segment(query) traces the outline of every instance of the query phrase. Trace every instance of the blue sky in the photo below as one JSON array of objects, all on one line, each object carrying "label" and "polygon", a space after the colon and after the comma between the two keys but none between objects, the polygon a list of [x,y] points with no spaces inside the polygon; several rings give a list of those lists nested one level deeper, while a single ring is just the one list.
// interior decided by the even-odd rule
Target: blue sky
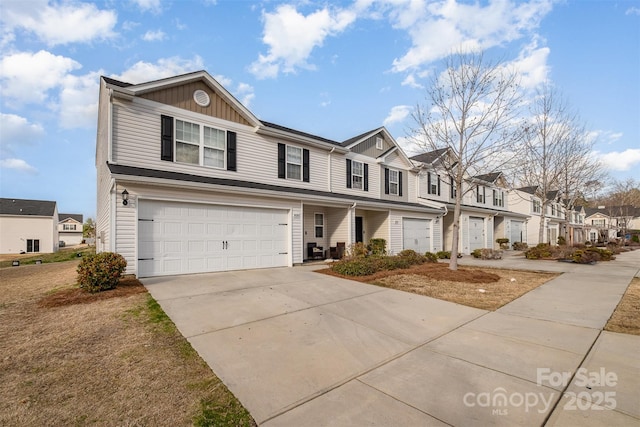
[{"label": "blue sky", "polygon": [[596,142],[596,154],[607,166],[613,179],[640,178],[640,2],[636,0],[524,1],[403,0],[307,1],[156,0],[109,0],[97,2],[31,0],[0,0],[0,197],[57,200],[59,211],[95,217],[95,168],[94,161],[98,84],[100,74],[134,83],[205,69],[261,119],[340,141],[383,125],[410,154],[414,147],[404,146],[412,108],[424,99],[429,78],[439,69],[446,54],[459,46],[477,47],[519,68],[524,86],[530,90],[546,81],[554,85],[577,110]]}]

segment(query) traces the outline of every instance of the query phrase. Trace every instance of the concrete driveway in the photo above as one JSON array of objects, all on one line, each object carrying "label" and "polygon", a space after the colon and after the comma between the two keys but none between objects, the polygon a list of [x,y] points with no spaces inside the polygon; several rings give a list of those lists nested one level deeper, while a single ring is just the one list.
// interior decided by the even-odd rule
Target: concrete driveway
[{"label": "concrete driveway", "polygon": [[[591,284],[585,270],[575,271],[588,288],[587,310],[581,310],[574,285],[567,286],[570,272],[526,295],[493,313],[425,297],[314,273],[312,266],[142,279],[146,287],[202,357],[262,426],[448,425],[536,425],[572,422],[591,425],[612,421],[617,425],[638,425],[640,419],[637,398],[640,392],[640,364],[636,356],[640,347],[640,338],[601,332],[601,328],[637,270],[632,262],[623,275],[618,268],[613,283],[604,288]],[[561,399],[580,393],[569,381],[555,381],[555,376],[567,372],[572,380],[579,367],[595,371],[594,359],[607,362],[607,367],[624,375],[616,385],[615,411],[583,410],[598,406],[588,400],[576,412],[566,411]],[[596,302],[600,301],[592,316],[585,314]]]}]

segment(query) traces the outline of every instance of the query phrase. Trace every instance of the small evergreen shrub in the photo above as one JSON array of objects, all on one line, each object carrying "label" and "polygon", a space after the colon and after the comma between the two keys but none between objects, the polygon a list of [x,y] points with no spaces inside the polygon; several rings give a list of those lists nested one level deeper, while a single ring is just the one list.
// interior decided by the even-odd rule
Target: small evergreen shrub
[{"label": "small evergreen shrub", "polygon": [[594,263],[600,260],[600,256],[597,251],[591,251],[587,249],[583,250],[578,249],[580,250],[576,250],[573,256],[573,261],[576,263],[585,264]]},{"label": "small evergreen shrub", "polygon": [[534,247],[529,249],[525,253],[525,257],[528,259],[540,259],[551,258],[552,254],[550,245],[545,243],[541,243]]},{"label": "small evergreen shrub", "polygon": [[450,259],[451,257],[451,252],[449,251],[440,251],[436,253],[436,257],[439,259]]},{"label": "small evergreen shrub", "polygon": [[636,234],[634,234],[633,236],[632,234],[631,241],[635,243],[640,243],[640,235]]},{"label": "small evergreen shrub", "polygon": [[331,269],[336,273],[347,276],[367,276],[375,273],[377,266],[372,261],[372,259],[363,257],[358,257],[356,258],[344,258],[341,260],[332,264]]},{"label": "small evergreen shrub", "polygon": [[350,245],[348,249],[346,254],[347,258],[362,258],[368,256],[369,251],[366,245],[362,242],[358,242]]},{"label": "small evergreen shrub", "polygon": [[373,238],[375,239],[370,239],[369,243],[368,248],[371,254],[372,255],[376,256],[381,256],[386,255],[386,240],[381,238]]},{"label": "small evergreen shrub", "polygon": [[484,248],[478,249],[472,251],[471,255],[475,258],[486,260],[497,259],[502,259],[503,252],[500,250],[496,250],[488,248]]},{"label": "small evergreen shrub", "polygon": [[524,242],[515,242],[512,244],[513,250],[520,251],[526,251],[528,248],[528,244]]},{"label": "small evergreen shrub", "polygon": [[559,236],[557,239],[557,244],[561,246],[566,245],[566,240],[564,236]]},{"label": "small evergreen shrub", "polygon": [[426,262],[429,262],[434,263],[438,261],[438,255],[431,252],[426,252],[424,255]]},{"label": "small evergreen shrub", "polygon": [[79,287],[91,293],[103,291],[115,288],[125,269],[127,264],[123,256],[119,254],[111,252],[104,252],[83,257],[77,269]]},{"label": "small evergreen shrub", "polygon": [[400,252],[399,252],[397,256],[407,261],[412,265],[417,264],[422,264],[426,262],[427,260],[424,256],[410,249],[406,249]]}]

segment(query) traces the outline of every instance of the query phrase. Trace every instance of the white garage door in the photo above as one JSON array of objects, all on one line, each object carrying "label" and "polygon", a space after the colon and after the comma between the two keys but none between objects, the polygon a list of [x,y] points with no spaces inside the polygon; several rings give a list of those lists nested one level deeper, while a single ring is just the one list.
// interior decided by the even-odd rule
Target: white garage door
[{"label": "white garage door", "polygon": [[430,220],[409,218],[403,218],[403,249],[411,249],[421,254],[431,250],[430,237]]},{"label": "white garage door", "polygon": [[512,220],[511,223],[511,233],[510,240],[512,245],[516,242],[522,242],[522,234],[524,227],[524,222],[522,221],[518,221]]},{"label": "white garage door", "polygon": [[140,277],[259,268],[275,267],[288,265],[288,212],[283,210],[152,201],[140,201],[138,216],[138,273]]},{"label": "white garage door", "polygon": [[484,238],[484,219],[480,217],[469,217],[469,236],[470,240],[469,245],[470,251],[474,251],[476,249],[481,249],[485,247]]}]

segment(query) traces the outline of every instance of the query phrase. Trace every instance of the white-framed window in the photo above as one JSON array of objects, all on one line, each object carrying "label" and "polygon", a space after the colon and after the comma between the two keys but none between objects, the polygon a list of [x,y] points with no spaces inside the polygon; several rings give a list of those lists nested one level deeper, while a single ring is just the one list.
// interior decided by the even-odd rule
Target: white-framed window
[{"label": "white-framed window", "polygon": [[302,155],[302,148],[287,145],[286,150],[286,179],[302,180],[302,164],[303,160]]},{"label": "white-framed window", "polygon": [[397,170],[393,170],[389,169],[389,194],[394,195],[398,195],[399,193],[399,173]]},{"label": "white-framed window", "polygon": [[450,195],[451,199],[455,199],[457,194],[456,184],[454,178],[452,177],[450,177]]},{"label": "white-framed window", "polygon": [[541,213],[541,203],[539,200],[535,199],[533,199],[532,202],[532,212],[535,213]]},{"label": "white-framed window", "polygon": [[376,137],[376,149],[381,150],[383,150],[384,146],[383,143],[383,138],[379,137]]},{"label": "white-framed window", "polygon": [[477,186],[476,197],[477,195],[477,202],[480,203],[484,204],[486,199],[485,187],[483,186]]},{"label": "white-framed window", "polygon": [[597,233],[592,231],[591,233],[590,231],[590,241],[592,242],[596,242],[597,240]]},{"label": "white-framed window", "polygon": [[593,219],[592,221],[592,225],[602,227],[606,226],[606,220],[604,219]]},{"label": "white-framed window", "polygon": [[225,168],[226,131],[177,119],[175,120],[175,129],[176,151],[175,158],[176,162],[193,164],[215,168]]},{"label": "white-framed window", "polygon": [[63,230],[66,231],[75,231],[76,229],[76,224],[69,224],[65,223],[64,225],[63,223]]},{"label": "white-framed window", "polygon": [[315,237],[318,238],[323,238],[324,236],[324,214],[322,213],[315,213],[314,215],[314,219]]},{"label": "white-framed window", "polygon": [[363,189],[364,177],[364,166],[362,162],[352,161],[352,169],[351,174],[352,182],[352,189]]},{"label": "white-framed window", "polygon": [[504,207],[504,192],[499,190],[494,189],[493,192],[493,205],[499,207]]},{"label": "white-framed window", "polygon": [[40,252],[39,247],[39,239],[27,239],[27,245],[26,252],[29,253]]},{"label": "white-framed window", "polygon": [[551,216],[556,216],[556,206],[555,204],[551,204],[550,208],[551,212]]},{"label": "white-framed window", "polygon": [[440,176],[434,173],[428,172],[428,194],[435,195],[440,195],[439,189],[440,185]]}]

